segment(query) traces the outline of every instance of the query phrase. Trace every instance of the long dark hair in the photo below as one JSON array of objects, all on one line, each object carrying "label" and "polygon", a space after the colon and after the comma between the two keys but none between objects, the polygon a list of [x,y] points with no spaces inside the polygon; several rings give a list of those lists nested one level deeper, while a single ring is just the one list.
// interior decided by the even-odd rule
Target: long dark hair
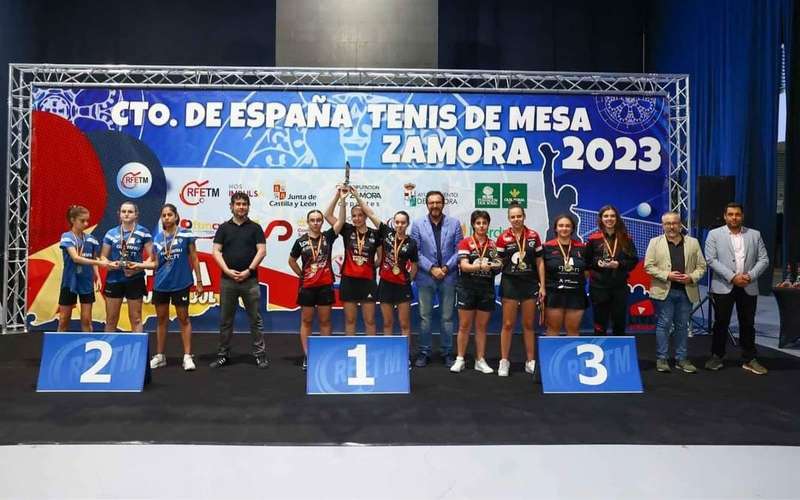
[{"label": "long dark hair", "polygon": [[616,218],[616,222],[614,228],[614,232],[624,251],[631,251],[631,240],[624,222],[618,210],[615,206],[609,204],[601,207],[598,213],[597,223],[599,232],[604,232],[605,225],[603,225],[602,218],[603,213],[610,210],[614,212]]},{"label": "long dark hair", "polygon": [[[159,214],[159,218],[165,209],[168,209],[175,214],[176,219],[175,223],[176,229],[180,229],[180,217],[177,209],[175,205],[170,203],[165,203],[161,208]],[[161,226],[163,231],[165,228],[162,221]]]}]

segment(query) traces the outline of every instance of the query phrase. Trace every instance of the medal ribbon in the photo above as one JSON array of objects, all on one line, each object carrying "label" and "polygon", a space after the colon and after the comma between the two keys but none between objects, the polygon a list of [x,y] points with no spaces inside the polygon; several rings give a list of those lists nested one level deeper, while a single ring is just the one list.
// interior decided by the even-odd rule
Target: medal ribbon
[{"label": "medal ribbon", "polygon": [[488,248],[488,239],[485,241],[483,246],[481,247],[478,243],[476,238],[474,234],[472,237],[473,242],[475,245],[479,250],[479,259],[483,259],[486,252]]},{"label": "medal ribbon", "polygon": [[356,243],[357,255],[359,256],[363,256],[363,249],[367,234],[368,231],[366,231],[362,234],[364,235],[360,237],[359,238],[360,234],[357,229],[355,232],[356,234]]},{"label": "medal ribbon", "polygon": [[121,253],[123,257],[127,257],[128,253],[127,248],[134,236],[135,232],[135,227],[131,230],[130,234],[126,239],[124,229],[122,223],[120,226],[121,243],[120,247]]},{"label": "medal ribbon", "polygon": [[557,241],[558,246],[563,258],[564,262],[564,267],[569,266],[569,256],[571,252],[572,245],[572,241],[570,240],[567,251],[565,253],[563,247],[560,242]]},{"label": "medal ribbon", "polygon": [[312,254],[312,263],[316,263],[318,255],[319,255],[322,245],[322,241],[324,237],[321,233],[315,250],[314,246],[313,241],[309,236],[310,246],[310,247]]},{"label": "medal ribbon", "polygon": [[519,255],[519,262],[524,261],[526,254],[526,244],[525,246],[526,239],[525,237],[526,233],[526,229],[524,226],[519,238],[514,234],[515,238],[518,249]]},{"label": "medal ribbon", "polygon": [[399,266],[399,251],[406,239],[404,238],[399,241],[396,232],[393,242],[393,250],[394,266]]},{"label": "medal ribbon", "polygon": [[619,239],[620,238],[615,237],[614,245],[613,250],[605,235],[605,233],[604,232],[602,236],[603,238],[604,244],[610,254],[609,256],[612,260],[615,256],[617,250]]}]

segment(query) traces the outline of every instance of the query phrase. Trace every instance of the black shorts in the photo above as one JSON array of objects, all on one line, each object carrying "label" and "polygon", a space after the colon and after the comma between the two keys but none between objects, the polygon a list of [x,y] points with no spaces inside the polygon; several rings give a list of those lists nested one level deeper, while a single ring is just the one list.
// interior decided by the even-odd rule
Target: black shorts
[{"label": "black shorts", "polygon": [[409,302],[413,299],[413,295],[411,285],[407,283],[402,285],[384,280],[381,280],[378,286],[378,300],[382,303],[394,305],[402,303]]},{"label": "black shorts", "polygon": [[190,286],[184,289],[175,291],[162,291],[154,290],[152,296],[152,304],[157,305],[170,304],[170,301],[175,307],[180,306],[185,307],[189,305],[189,298]]},{"label": "black shorts", "polygon": [[503,298],[522,302],[523,301],[538,298],[539,284],[538,280],[524,277],[504,275],[501,276],[500,291],[500,297]]},{"label": "black shorts", "polygon": [[301,287],[298,292],[297,304],[301,306],[311,307],[316,306],[328,306],[334,304],[334,295],[332,285],[317,286],[319,287],[305,288]]},{"label": "black shorts", "polygon": [[573,290],[565,291],[554,289],[548,289],[546,295],[546,306],[549,308],[581,310],[587,308],[587,298],[585,292],[582,290]]},{"label": "black shorts", "polygon": [[456,303],[457,309],[466,310],[477,310],[491,312],[495,310],[495,296],[493,286],[491,289],[475,288],[469,288],[458,286],[456,288]]},{"label": "black shorts", "polygon": [[91,304],[95,302],[95,296],[94,292],[87,294],[76,294],[72,292],[67,288],[61,288],[59,298],[58,304],[62,306],[74,306],[77,302],[79,297],[81,304]]},{"label": "black shorts", "polygon": [[340,297],[343,302],[376,302],[376,284],[374,280],[355,278],[343,276],[340,283]]},{"label": "black shorts", "polygon": [[126,298],[129,300],[141,300],[147,293],[145,280],[144,276],[134,279],[121,282],[111,283],[106,283],[104,294],[107,298],[112,298],[117,299]]}]

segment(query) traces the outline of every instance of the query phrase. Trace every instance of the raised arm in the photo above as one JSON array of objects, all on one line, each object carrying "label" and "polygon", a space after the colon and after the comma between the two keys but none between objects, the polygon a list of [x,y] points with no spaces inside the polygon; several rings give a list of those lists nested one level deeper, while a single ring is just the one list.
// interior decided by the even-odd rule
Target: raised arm
[{"label": "raised arm", "polygon": [[337,187],[336,192],[333,198],[332,198],[323,215],[326,222],[335,227],[339,220],[344,221],[345,217],[341,216],[337,218],[334,214],[334,210],[341,197],[340,188],[339,184]]},{"label": "raised arm", "polygon": [[[335,222],[331,224],[334,231],[336,235],[339,235],[346,221],[346,195],[342,196],[341,195],[340,191],[337,191],[337,195],[339,207],[338,214],[338,220],[334,218]],[[332,208],[332,206],[328,208]]]}]

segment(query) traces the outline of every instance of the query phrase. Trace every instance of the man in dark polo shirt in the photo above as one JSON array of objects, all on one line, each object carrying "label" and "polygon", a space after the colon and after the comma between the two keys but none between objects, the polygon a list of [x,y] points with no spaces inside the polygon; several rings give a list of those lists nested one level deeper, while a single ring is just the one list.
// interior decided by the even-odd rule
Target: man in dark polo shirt
[{"label": "man in dark polo shirt", "polygon": [[217,359],[210,364],[210,368],[219,368],[229,363],[230,345],[233,334],[233,322],[239,298],[241,298],[248,316],[253,344],[253,352],[258,368],[265,368],[269,366],[262,329],[263,321],[259,310],[260,304],[260,291],[257,275],[258,266],[266,255],[265,237],[262,227],[248,218],[250,203],[249,196],[243,192],[232,193],[230,206],[233,217],[219,226],[213,241],[213,255],[222,272],[220,300],[220,338]]},{"label": "man in dark polo shirt", "polygon": [[696,368],[687,356],[688,329],[692,306],[699,301],[698,283],[706,271],[706,264],[698,240],[682,233],[682,228],[679,214],[675,212],[667,212],[662,217],[662,226],[665,234],[651,239],[647,249],[644,263],[645,271],[651,276],[650,297],[656,309],[657,372],[670,373],[669,357],[670,337],[674,340],[676,368],[686,373],[696,373]]}]

